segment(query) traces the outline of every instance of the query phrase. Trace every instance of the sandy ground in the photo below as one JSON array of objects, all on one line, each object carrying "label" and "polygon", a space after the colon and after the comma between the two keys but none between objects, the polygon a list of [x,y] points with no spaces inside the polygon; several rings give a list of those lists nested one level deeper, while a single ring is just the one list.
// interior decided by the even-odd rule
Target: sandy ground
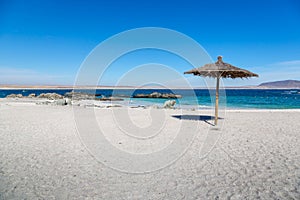
[{"label": "sandy ground", "polygon": [[[209,110],[191,111],[152,109],[100,108],[79,108],[74,111],[71,106],[36,105],[31,102],[22,102],[0,99],[0,199],[300,199],[300,110],[250,110],[232,110],[221,114],[220,126],[216,129],[206,117],[212,114]],[[96,122],[106,141],[93,134],[92,122]]]}]

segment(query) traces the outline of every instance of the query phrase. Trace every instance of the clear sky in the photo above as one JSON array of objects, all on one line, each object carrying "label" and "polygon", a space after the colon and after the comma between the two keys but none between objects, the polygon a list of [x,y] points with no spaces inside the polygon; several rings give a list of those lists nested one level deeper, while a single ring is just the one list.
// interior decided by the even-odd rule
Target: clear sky
[{"label": "clear sky", "polygon": [[[267,81],[291,79],[300,79],[300,2],[296,0],[228,0],[224,1],[208,0],[154,0],[150,1],[134,0],[127,1],[119,0],[99,1],[59,0],[0,0],[0,84],[30,84],[53,85],[73,85],[79,67],[86,57],[99,43],[116,34],[129,29],[144,27],[163,27],[178,31],[192,38],[202,46],[214,60],[219,55],[223,55],[224,61],[249,70],[258,73],[261,77],[242,81],[238,80],[226,80],[225,85],[252,85]],[[105,85],[113,85],[121,74],[116,74],[111,69],[101,83]],[[170,62],[170,66],[179,72],[189,71],[190,66],[184,66]],[[125,68],[124,73],[134,66],[128,62],[123,64]],[[135,56],[142,56],[147,63],[147,57],[143,52]],[[197,81],[190,75],[184,75],[192,81]],[[172,56],[160,55],[164,58],[172,60]]]}]

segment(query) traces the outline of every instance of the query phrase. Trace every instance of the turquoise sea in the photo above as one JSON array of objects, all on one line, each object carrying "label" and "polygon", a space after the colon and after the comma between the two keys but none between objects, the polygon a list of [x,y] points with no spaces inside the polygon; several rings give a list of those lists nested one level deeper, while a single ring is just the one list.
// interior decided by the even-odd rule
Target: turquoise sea
[{"label": "turquoise sea", "polygon": [[[235,109],[241,108],[246,109],[300,109],[300,90],[294,89],[296,90],[284,89],[286,90],[278,89],[228,89],[220,91],[220,106]],[[79,90],[82,92],[95,93],[106,97],[113,96],[124,98],[123,104],[138,105],[151,105],[155,104],[161,106],[167,99],[156,99],[132,98],[133,95],[142,93],[147,95],[153,92],[181,94],[182,95],[182,99],[177,99],[176,107],[210,108],[214,106],[215,94],[215,90],[199,89],[192,90],[178,89],[173,90],[165,89],[136,89],[138,90],[130,89],[97,89],[96,91],[92,90]],[[0,90],[0,98],[3,98],[10,94],[22,94],[24,97],[34,92],[37,96],[41,93],[55,92],[62,95],[73,90],[69,89],[68,90],[62,89],[36,89],[24,90],[20,89],[16,90],[8,90]]]}]

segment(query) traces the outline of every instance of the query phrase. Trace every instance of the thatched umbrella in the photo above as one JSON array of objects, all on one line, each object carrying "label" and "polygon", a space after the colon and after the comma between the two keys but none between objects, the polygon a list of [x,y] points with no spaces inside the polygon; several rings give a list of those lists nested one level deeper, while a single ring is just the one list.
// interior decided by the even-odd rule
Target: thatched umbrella
[{"label": "thatched umbrella", "polygon": [[216,93],[215,114],[215,125],[217,125],[218,119],[218,113],[219,93],[219,82],[220,78],[233,78],[231,79],[239,78],[258,77],[258,75],[247,70],[239,68],[227,63],[223,63],[222,56],[218,56],[218,60],[216,63],[206,64],[204,66],[197,68],[195,68],[186,72],[183,73],[186,74],[192,74],[205,77],[210,77],[217,78]]}]

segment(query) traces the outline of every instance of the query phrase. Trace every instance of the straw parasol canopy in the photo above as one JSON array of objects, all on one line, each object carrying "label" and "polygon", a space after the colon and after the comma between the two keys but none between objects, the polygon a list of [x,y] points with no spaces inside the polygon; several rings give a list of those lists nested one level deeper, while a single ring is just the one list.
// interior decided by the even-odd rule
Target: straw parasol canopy
[{"label": "straw parasol canopy", "polygon": [[217,125],[218,119],[218,110],[219,90],[219,79],[222,78],[230,78],[234,79],[237,78],[241,78],[258,77],[258,75],[247,70],[239,68],[227,63],[223,63],[222,56],[218,56],[218,61],[214,63],[209,64],[205,64],[204,66],[197,68],[184,72],[184,74],[191,74],[204,77],[208,77],[217,78],[216,94],[215,115],[215,125]]}]

